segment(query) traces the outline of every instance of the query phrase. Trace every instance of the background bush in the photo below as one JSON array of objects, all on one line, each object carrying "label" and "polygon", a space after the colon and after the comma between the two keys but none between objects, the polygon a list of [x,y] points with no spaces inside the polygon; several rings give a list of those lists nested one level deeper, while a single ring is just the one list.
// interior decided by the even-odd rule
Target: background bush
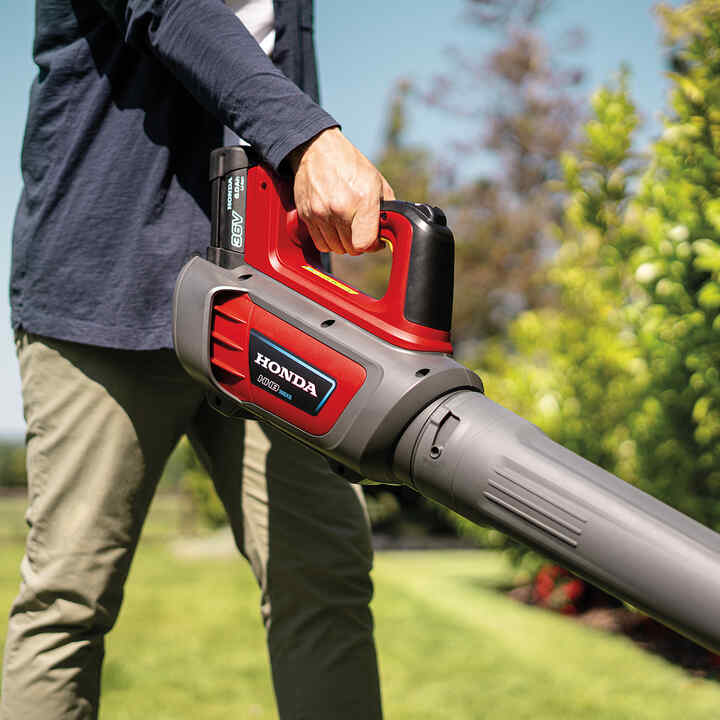
[{"label": "background bush", "polygon": [[[491,345],[476,362],[485,378],[488,394],[540,426],[559,442],[708,525],[720,531],[720,195],[720,5],[702,0],[674,9],[664,5],[658,9],[667,42],[673,51],[671,108],[662,136],[652,147],[640,179],[635,179],[643,162],[632,154],[632,134],[639,121],[622,76],[617,86],[601,89],[592,99],[593,116],[584,128],[584,137],[576,150],[563,156],[563,182],[557,187],[567,200],[564,215],[556,230],[559,249],[540,277],[556,288],[558,303],[520,314],[509,326],[507,341]],[[504,545],[506,541],[496,533],[464,527],[486,542]],[[524,548],[516,552],[528,562]]]}]

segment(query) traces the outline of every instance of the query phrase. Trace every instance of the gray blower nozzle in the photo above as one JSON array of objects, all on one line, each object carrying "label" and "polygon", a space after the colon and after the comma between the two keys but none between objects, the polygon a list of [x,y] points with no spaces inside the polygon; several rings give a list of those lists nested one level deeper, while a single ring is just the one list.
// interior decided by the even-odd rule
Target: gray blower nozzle
[{"label": "gray blower nozzle", "polygon": [[477,524],[490,524],[547,555],[584,578],[712,650],[720,652],[720,535],[550,440],[537,427],[495,403],[479,392],[462,391],[444,396],[424,410],[405,431],[395,451],[395,470],[405,483]]}]

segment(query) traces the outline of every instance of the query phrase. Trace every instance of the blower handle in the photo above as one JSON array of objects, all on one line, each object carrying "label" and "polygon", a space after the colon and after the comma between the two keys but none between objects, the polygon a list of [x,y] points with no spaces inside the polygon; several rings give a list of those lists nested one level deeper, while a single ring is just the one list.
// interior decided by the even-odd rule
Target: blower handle
[{"label": "blower handle", "polygon": [[[397,201],[384,201],[381,205],[379,224],[380,237],[393,258],[387,287],[382,297],[377,299],[337,281],[331,283],[336,294],[347,299],[361,310],[373,310],[395,325],[408,321],[428,328],[449,332],[451,325],[453,290],[454,247],[451,233],[446,227],[445,215],[440,209],[429,205]],[[328,278],[315,259],[314,244],[302,222],[298,219],[296,209],[287,214],[288,244],[284,243],[280,234],[268,238],[270,255],[276,254],[279,267],[312,272],[312,276],[306,278],[308,283],[327,291]]]},{"label": "blower handle", "polygon": [[305,226],[299,219],[293,202],[291,184],[258,161],[249,148],[230,146],[212,151],[210,164],[212,231],[208,260],[229,270],[244,264],[250,265],[390,343],[407,349],[451,353],[450,335],[453,289],[454,241],[442,211],[429,205],[397,201],[382,202],[380,217],[380,235],[391,248],[393,256],[388,286],[382,298],[374,298],[328,274],[322,266],[320,256]]},{"label": "blower handle", "polygon": [[396,346],[414,350],[451,353],[450,332],[452,304],[454,241],[442,212],[429,206],[390,200],[382,204],[379,222],[380,235],[392,248],[393,256],[388,286],[382,298],[375,298],[327,273],[321,265],[320,256],[305,226],[298,218],[289,184],[264,165],[251,167],[248,177],[248,203],[246,263],[254,267],[321,305]]}]

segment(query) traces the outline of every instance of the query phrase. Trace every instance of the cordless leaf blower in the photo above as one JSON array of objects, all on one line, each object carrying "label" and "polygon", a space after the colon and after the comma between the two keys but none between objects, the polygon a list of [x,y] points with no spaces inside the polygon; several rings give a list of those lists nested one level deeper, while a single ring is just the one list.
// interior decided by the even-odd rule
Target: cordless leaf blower
[{"label": "cordless leaf blower", "polygon": [[492,525],[706,647],[720,652],[720,535],[553,442],[535,426],[486,398],[480,378],[453,359],[450,333],[453,287],[454,240],[442,211],[429,205],[394,201],[381,205],[380,234],[392,251],[390,278],[384,297],[374,298],[329,275],[294,208],[289,186],[239,146],[215,150],[211,157],[212,237],[207,259],[191,258],[178,277],[174,299],[174,343],[179,360],[190,375],[207,387],[208,400],[218,411],[268,422],[325,456],[334,470],[349,480],[406,485],[476,523]]}]

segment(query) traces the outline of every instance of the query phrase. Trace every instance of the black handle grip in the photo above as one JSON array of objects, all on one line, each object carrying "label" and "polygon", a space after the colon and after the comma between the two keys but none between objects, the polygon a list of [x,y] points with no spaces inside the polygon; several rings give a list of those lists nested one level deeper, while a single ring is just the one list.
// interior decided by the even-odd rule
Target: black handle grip
[{"label": "black handle grip", "polygon": [[391,211],[399,213],[409,220],[413,230],[406,287],[404,314],[407,320],[436,330],[451,331],[454,279],[454,236],[447,226],[444,211],[429,205],[398,201],[387,201],[382,204],[382,211]]}]

